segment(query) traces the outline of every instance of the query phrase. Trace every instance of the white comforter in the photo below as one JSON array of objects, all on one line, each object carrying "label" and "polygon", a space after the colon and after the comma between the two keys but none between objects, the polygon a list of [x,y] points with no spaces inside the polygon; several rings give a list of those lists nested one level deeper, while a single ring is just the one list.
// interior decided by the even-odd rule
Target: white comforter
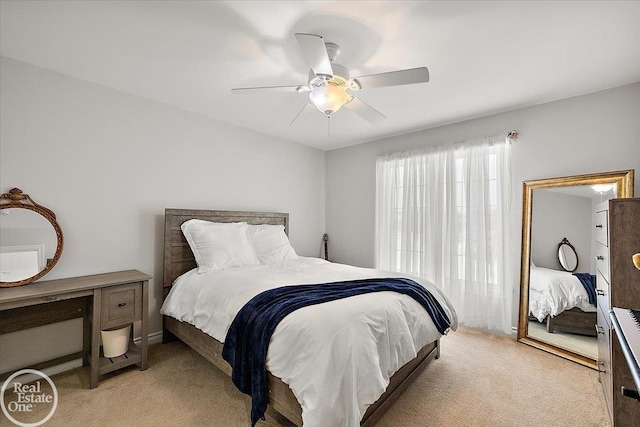
[{"label": "white comforter", "polygon": [[538,267],[531,267],[530,272],[530,282],[529,301],[530,311],[541,323],[549,315],[554,317],[566,310],[572,309],[577,307],[586,312],[596,312],[596,306],[589,303],[588,295],[578,278],[568,272],[560,271]]},{"label": "white comforter", "polygon": [[[267,357],[267,370],[287,383],[301,404],[304,427],[323,426],[357,426],[368,407],[383,394],[392,375],[403,365],[415,357],[424,345],[441,337],[427,312],[412,297],[392,292],[382,292],[354,296],[349,298],[303,308],[287,316],[276,329],[271,340]],[[200,274],[193,270],[178,278],[161,309],[161,313],[191,324],[222,342],[236,314],[252,297],[265,290],[285,285],[318,283],[374,277],[393,277],[399,274],[332,263],[316,258],[300,257],[280,264],[242,267]],[[454,310],[444,295],[430,282],[413,278],[431,292],[439,301],[453,322],[452,329],[457,328],[457,318]]]}]

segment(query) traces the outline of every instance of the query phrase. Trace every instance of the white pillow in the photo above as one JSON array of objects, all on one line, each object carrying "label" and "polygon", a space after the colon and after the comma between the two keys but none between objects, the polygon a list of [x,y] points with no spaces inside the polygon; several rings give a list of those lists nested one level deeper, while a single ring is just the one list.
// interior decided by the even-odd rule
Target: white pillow
[{"label": "white pillow", "polygon": [[264,224],[260,225],[248,225],[248,235],[259,260],[263,264],[268,264],[287,260],[297,258],[297,254],[291,245],[282,225],[273,225]]},{"label": "white pillow", "polygon": [[195,219],[184,222],[181,226],[182,231],[194,255],[198,268],[198,273],[205,273],[210,271],[250,265],[258,265],[259,261],[247,235],[247,223],[217,223]]}]

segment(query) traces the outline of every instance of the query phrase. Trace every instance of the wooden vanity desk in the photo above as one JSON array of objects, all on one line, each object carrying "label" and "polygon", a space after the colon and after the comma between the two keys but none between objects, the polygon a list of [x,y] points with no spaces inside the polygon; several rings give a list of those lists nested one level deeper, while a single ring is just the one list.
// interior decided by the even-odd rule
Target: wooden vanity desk
[{"label": "wooden vanity desk", "polygon": [[[90,366],[90,388],[97,388],[99,376],[133,364],[138,364],[141,370],[147,369],[148,311],[148,284],[151,276],[136,270],[123,271],[38,282],[19,287],[0,288],[0,335],[77,318],[83,318],[83,351],[38,364],[33,368],[42,369],[79,358],[83,358],[83,366]],[[101,330],[130,324],[140,322],[141,341],[139,347],[130,338],[129,349],[125,355],[115,358],[106,358],[101,355],[100,346]]]}]

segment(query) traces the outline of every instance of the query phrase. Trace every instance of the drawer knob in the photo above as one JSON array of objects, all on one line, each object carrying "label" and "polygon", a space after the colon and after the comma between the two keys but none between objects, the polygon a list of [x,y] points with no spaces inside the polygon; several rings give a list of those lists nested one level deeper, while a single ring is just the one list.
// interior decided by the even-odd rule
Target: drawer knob
[{"label": "drawer knob", "polygon": [[122,307],[126,306],[126,303],[122,302],[123,303],[119,303],[118,306],[118,307]]},{"label": "drawer knob", "polygon": [[597,295],[604,296],[605,294],[605,292],[604,291],[600,289],[596,289],[596,291]]},{"label": "drawer knob", "polygon": [[604,260],[604,256],[599,255],[595,257],[597,258],[595,259],[602,261]]},{"label": "drawer knob", "polygon": [[602,224],[599,224],[595,225],[595,228],[603,228],[603,225]]},{"label": "drawer knob", "polygon": [[604,329],[603,327],[599,325],[595,325],[595,327],[597,334],[603,334],[604,336]]}]

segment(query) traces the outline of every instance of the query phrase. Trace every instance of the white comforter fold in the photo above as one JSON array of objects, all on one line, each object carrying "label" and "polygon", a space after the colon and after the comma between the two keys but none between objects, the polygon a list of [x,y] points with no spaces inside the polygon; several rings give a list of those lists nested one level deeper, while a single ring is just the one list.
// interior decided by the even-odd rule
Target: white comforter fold
[{"label": "white comforter fold", "polygon": [[530,311],[541,323],[549,315],[554,317],[566,310],[572,309],[577,307],[586,312],[595,312],[597,307],[589,303],[588,295],[579,279],[569,272],[555,270],[539,267],[531,267],[530,272],[529,301]]},{"label": "white comforter fold", "polygon": [[[306,427],[321,426],[357,426],[367,408],[385,391],[390,377],[403,365],[415,357],[420,348],[441,336],[427,312],[412,297],[392,292],[381,292],[355,296],[298,310],[283,319],[272,336],[267,357],[267,370],[287,383],[302,406],[303,423]],[[331,263],[315,258],[300,257],[278,264],[244,267],[199,274],[195,269],[178,278],[161,309],[161,313],[189,323],[222,342],[236,314],[252,297],[265,290],[285,285],[321,283],[376,277],[394,277],[400,274]],[[420,283],[438,299],[452,321],[454,330],[457,326],[457,317],[449,301],[432,283],[419,279],[411,278]]]}]

